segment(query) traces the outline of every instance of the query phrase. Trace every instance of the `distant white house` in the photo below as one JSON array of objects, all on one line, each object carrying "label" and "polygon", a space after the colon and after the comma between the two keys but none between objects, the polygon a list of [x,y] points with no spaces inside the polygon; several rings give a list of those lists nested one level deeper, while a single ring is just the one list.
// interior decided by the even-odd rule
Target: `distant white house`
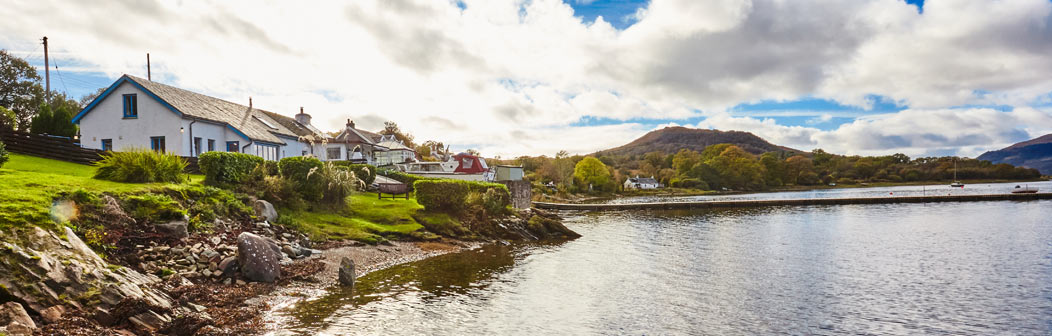
[{"label": "distant white house", "polygon": [[412,162],[416,160],[416,154],[414,150],[408,147],[401,141],[396,139],[395,135],[381,135],[380,141],[377,141],[379,145],[388,149],[387,151],[382,151],[376,152],[376,165],[379,166],[391,165]]},{"label": "distant white house", "polygon": [[356,129],[350,119],[346,127],[338,136],[330,137],[311,125],[311,117],[302,111],[293,118],[253,107],[250,98],[248,106],[235,103],[125,74],[73,118],[73,122],[80,125],[81,147],[119,151],[134,148],[146,148],[191,157],[210,151],[240,152],[259,156],[267,160],[279,160],[285,157],[313,155],[324,161],[345,160],[374,164],[376,153],[387,152],[388,148],[377,143],[382,137],[378,134]]},{"label": "distant white house", "polygon": [[624,189],[656,189],[661,187],[660,183],[656,179],[652,177],[642,177],[642,178],[637,175],[635,178],[631,177],[626,180],[624,184]]}]

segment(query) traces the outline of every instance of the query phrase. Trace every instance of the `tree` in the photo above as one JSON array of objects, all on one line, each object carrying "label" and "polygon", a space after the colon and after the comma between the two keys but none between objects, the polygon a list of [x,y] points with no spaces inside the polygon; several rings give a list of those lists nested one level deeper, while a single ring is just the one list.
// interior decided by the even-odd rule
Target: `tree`
[{"label": "tree", "polygon": [[13,130],[17,125],[17,118],[14,112],[0,105],[0,130]]},{"label": "tree", "polygon": [[17,120],[18,129],[28,129],[39,105],[44,102],[44,89],[39,85],[40,78],[35,69],[24,60],[8,54],[6,50],[0,50],[0,105],[14,112]]},{"label": "tree", "polygon": [[30,131],[36,134],[47,134],[68,137],[72,137],[77,134],[78,126],[72,123],[72,119],[73,115],[68,104],[63,103],[58,105],[57,109],[53,112],[50,106],[46,104],[41,104],[36,116],[32,119]]},{"label": "tree", "polygon": [[385,127],[380,133],[384,135],[394,135],[396,139],[402,142],[406,147],[411,148],[415,148],[416,146],[414,142],[413,143],[414,138],[413,136],[400,130],[398,125],[392,121],[388,121],[384,123]]},{"label": "tree", "polygon": [[93,93],[87,94],[80,98],[79,103],[81,108],[85,107],[90,104],[93,100],[99,96],[109,88],[107,87],[102,87],[97,90]]},{"label": "tree", "polygon": [[611,174],[607,166],[598,159],[589,156],[578,162],[574,168],[574,178],[581,183],[582,188],[589,185],[594,189],[607,190],[612,184]]}]

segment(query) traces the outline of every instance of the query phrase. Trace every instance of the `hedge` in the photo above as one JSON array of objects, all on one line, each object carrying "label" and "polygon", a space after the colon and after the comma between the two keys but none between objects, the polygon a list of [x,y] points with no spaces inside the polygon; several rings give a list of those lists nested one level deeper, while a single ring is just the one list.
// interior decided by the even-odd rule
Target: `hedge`
[{"label": "hedge", "polygon": [[198,163],[201,170],[205,175],[205,183],[211,185],[228,185],[240,183],[259,165],[265,162],[263,158],[248,154],[232,152],[225,152],[212,151],[201,153],[198,158]]},{"label": "hedge", "polygon": [[440,178],[432,177],[428,177],[410,174],[404,172],[384,169],[379,172],[379,175],[381,175],[409,185],[411,187],[415,188],[415,182],[423,180],[447,180]]},{"label": "hedge", "polygon": [[371,185],[375,180],[377,173],[377,168],[374,166],[366,164],[355,164],[348,161],[333,161],[332,163],[337,166],[341,167],[345,167],[354,172],[357,178],[362,180],[366,185]]},{"label": "hedge", "polygon": [[[296,191],[300,193],[303,198],[310,201],[320,201],[324,195],[325,181],[321,170],[324,169],[323,163],[318,158],[301,156],[299,157],[288,157],[280,160],[278,166],[280,174],[285,178],[293,182]],[[310,173],[313,168],[314,173]]]},{"label": "hedge", "polygon": [[414,182],[414,186],[417,202],[424,206],[427,211],[448,212],[459,212],[465,210],[469,204],[468,196],[474,193],[480,198],[480,202],[490,204],[481,204],[490,212],[496,211],[505,207],[510,204],[510,192],[504,184],[444,179],[427,179]]},{"label": "hedge", "polygon": [[1,168],[8,159],[8,154],[6,150],[5,151],[5,146],[3,142],[0,142],[0,166]]}]

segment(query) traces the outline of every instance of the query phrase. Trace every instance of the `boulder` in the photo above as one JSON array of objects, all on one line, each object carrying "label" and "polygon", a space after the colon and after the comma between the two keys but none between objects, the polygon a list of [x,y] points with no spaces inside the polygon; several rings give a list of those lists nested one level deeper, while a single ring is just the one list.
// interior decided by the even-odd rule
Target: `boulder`
[{"label": "boulder", "polygon": [[231,276],[237,271],[238,265],[236,257],[227,257],[221,261],[218,265],[218,270],[225,276]]},{"label": "boulder", "polygon": [[355,265],[352,259],[348,257],[342,257],[339,269],[338,274],[339,283],[344,286],[353,287],[355,280],[356,276],[355,271]]},{"label": "boulder", "polygon": [[243,277],[251,281],[264,282],[273,282],[280,278],[281,273],[280,264],[282,257],[279,246],[271,240],[259,236],[248,232],[243,232],[237,238],[237,244],[238,248],[237,259]]},{"label": "boulder", "polygon": [[253,202],[253,208],[257,217],[261,217],[268,221],[273,221],[277,219],[278,215],[276,210],[273,205],[269,202],[264,200],[257,200]]},{"label": "boulder", "polygon": [[4,328],[0,329],[0,331],[4,331],[5,335],[18,336],[29,336],[33,335],[35,329],[19,322],[12,322]]},{"label": "boulder", "polygon": [[0,326],[8,326],[10,332],[10,324],[20,324],[27,327],[31,330],[36,328],[36,325],[21,304],[14,302],[7,302],[0,306]]},{"label": "boulder", "polygon": [[168,237],[176,239],[180,239],[188,237],[188,222],[181,220],[177,220],[166,223],[160,224],[156,224],[154,227],[155,232]]},{"label": "boulder", "polygon": [[41,318],[48,323],[55,323],[60,321],[65,312],[65,307],[60,305],[56,305],[43,310],[40,313]]}]

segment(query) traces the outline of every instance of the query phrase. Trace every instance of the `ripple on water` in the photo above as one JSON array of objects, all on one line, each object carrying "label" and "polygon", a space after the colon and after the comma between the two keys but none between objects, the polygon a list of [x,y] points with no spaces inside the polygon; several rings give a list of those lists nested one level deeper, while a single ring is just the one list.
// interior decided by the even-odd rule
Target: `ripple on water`
[{"label": "ripple on water", "polygon": [[902,335],[927,334],[1050,334],[1052,313],[1052,201],[785,207],[699,211],[618,212],[568,215],[568,226],[584,235],[576,241],[555,244],[496,246],[434,258],[377,272],[360,279],[357,294],[334,290],[330,295],[283,312],[297,320],[288,333],[311,334],[371,334],[382,333],[451,335],[472,334],[879,334]]}]

